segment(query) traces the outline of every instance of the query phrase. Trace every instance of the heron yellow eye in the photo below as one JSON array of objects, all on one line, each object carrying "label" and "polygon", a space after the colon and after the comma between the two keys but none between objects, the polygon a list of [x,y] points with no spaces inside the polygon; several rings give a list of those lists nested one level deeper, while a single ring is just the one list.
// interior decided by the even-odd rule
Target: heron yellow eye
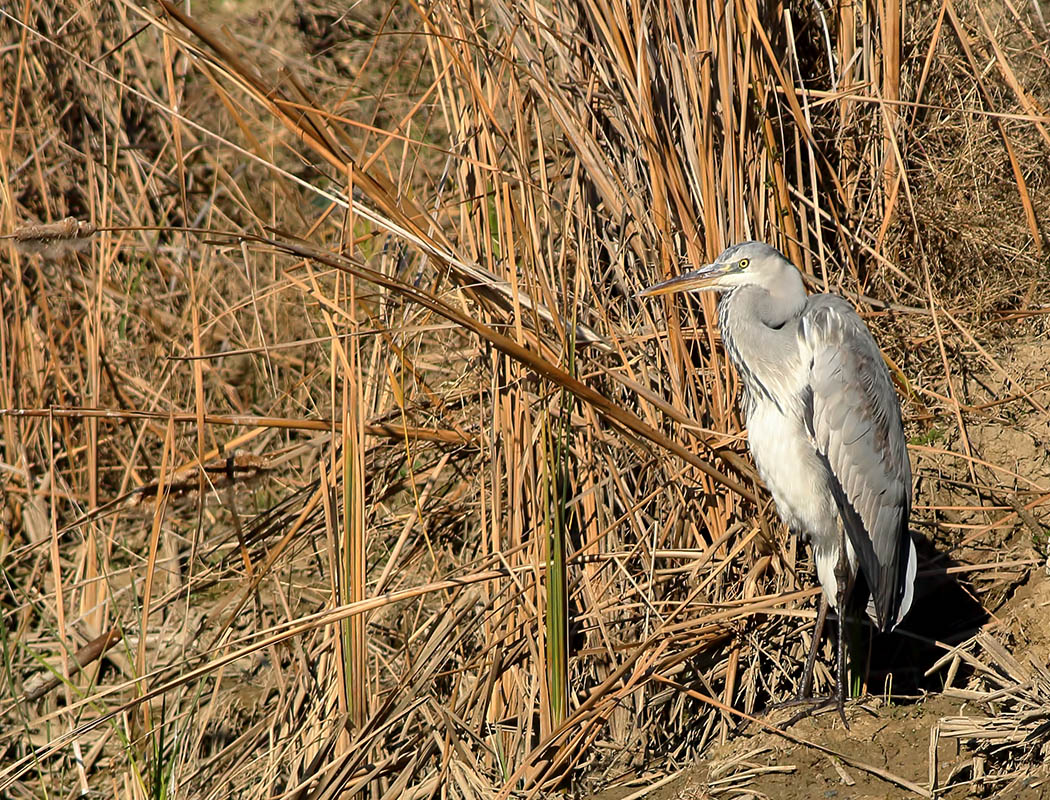
[{"label": "heron yellow eye", "polygon": [[748,267],[750,262],[749,258],[743,258],[739,260],[738,265],[739,268],[744,269]]}]

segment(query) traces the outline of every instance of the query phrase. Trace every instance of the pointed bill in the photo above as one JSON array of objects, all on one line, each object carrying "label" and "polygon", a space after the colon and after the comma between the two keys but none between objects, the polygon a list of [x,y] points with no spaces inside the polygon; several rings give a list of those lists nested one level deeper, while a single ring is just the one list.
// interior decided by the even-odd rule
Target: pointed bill
[{"label": "pointed bill", "polygon": [[714,263],[682,274],[644,289],[637,293],[637,297],[646,297],[673,294],[684,292],[697,291],[713,287],[721,276],[726,273],[731,265]]}]

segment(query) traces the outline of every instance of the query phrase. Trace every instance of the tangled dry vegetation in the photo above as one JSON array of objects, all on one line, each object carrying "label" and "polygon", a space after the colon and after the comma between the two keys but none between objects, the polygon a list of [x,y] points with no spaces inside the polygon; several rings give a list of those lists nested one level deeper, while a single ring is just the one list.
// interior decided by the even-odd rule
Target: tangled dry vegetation
[{"label": "tangled dry vegetation", "polygon": [[[90,794],[132,798],[506,797],[649,784],[737,736],[741,721],[792,695],[813,626],[816,594],[805,549],[784,533],[746,457],[730,374],[712,329],[713,301],[639,302],[634,292],[745,237],[773,241],[806,270],[813,288],[842,291],[866,315],[895,370],[913,448],[924,583],[907,633],[879,643],[867,689],[905,703],[948,686],[970,704],[938,728],[982,759],[978,768],[942,770],[941,782],[997,793],[1014,780],[1038,781],[1048,739],[1046,671],[1004,623],[1017,586],[1039,577],[1046,552],[1047,348],[1022,364],[1011,343],[1047,336],[1046,239],[1050,217],[1050,34],[1038,2],[950,0],[802,5],[624,0],[343,3],[314,0],[185,4],[29,0],[0,9],[0,192],[5,245],[0,266],[0,539],[3,687],[0,697],[0,793],[13,798]],[[709,790],[729,791],[741,773],[729,770]],[[930,797],[931,784],[888,783]],[[1000,446],[1015,434],[1029,450]]]}]

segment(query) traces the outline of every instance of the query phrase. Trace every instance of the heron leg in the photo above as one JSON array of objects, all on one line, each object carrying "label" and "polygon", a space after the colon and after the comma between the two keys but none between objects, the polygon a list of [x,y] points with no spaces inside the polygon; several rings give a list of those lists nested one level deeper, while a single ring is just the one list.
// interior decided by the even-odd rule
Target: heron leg
[{"label": "heron leg", "polygon": [[801,705],[808,706],[777,726],[782,730],[786,730],[801,720],[833,704],[841,710],[842,702],[837,694],[821,697],[812,697],[815,664],[830,604],[826,596],[822,594],[812,640],[804,671],[802,685],[798,694],[793,699],[774,705],[773,708],[784,708]]},{"label": "heron leg", "polygon": [[837,674],[837,683],[835,699],[839,715],[845,727],[849,729],[844,710],[847,684],[845,650],[846,603],[851,589],[851,580],[850,570],[846,548],[845,531],[840,525],[840,539],[839,558],[835,568],[838,619],[837,658],[836,670]]},{"label": "heron leg", "polygon": [[825,624],[829,606],[828,600],[822,593],[818,613],[816,620],[811,643],[804,670],[802,685],[797,698],[800,702],[811,697],[813,688],[815,664]]},{"label": "heron leg", "polygon": [[809,651],[806,661],[803,676],[803,681],[799,692],[794,699],[776,704],[772,708],[784,708],[801,705],[809,706],[779,725],[782,730],[786,730],[802,719],[838,701],[837,694],[825,697],[812,697],[815,665],[830,604],[826,596],[822,593]]},{"label": "heron leg", "polygon": [[818,710],[834,704],[846,728],[850,728],[844,713],[846,679],[845,672],[845,640],[843,631],[844,607],[853,587],[845,542],[845,529],[840,526],[839,556],[834,569],[836,580],[836,600],[838,612],[838,627],[836,675],[836,690],[832,695],[820,698],[812,698],[815,664],[830,604],[826,595],[822,594],[810,648],[806,661],[801,688],[798,695],[792,700],[776,704],[774,708],[780,708],[803,704],[812,704],[810,708],[800,712],[778,726],[782,729],[786,729]]}]

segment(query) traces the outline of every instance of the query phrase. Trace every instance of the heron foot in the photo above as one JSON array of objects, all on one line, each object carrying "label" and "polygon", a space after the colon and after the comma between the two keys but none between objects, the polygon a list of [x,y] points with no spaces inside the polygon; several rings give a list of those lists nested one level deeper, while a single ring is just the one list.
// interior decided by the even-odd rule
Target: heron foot
[{"label": "heron foot", "polygon": [[834,706],[845,728],[849,731],[849,725],[844,711],[845,701],[843,692],[837,691],[830,695],[814,697],[796,697],[773,705],[769,709],[774,710],[803,706],[803,708],[784,722],[776,725],[781,730],[785,730],[793,726],[798,722],[810,716],[814,716],[830,707]]}]

